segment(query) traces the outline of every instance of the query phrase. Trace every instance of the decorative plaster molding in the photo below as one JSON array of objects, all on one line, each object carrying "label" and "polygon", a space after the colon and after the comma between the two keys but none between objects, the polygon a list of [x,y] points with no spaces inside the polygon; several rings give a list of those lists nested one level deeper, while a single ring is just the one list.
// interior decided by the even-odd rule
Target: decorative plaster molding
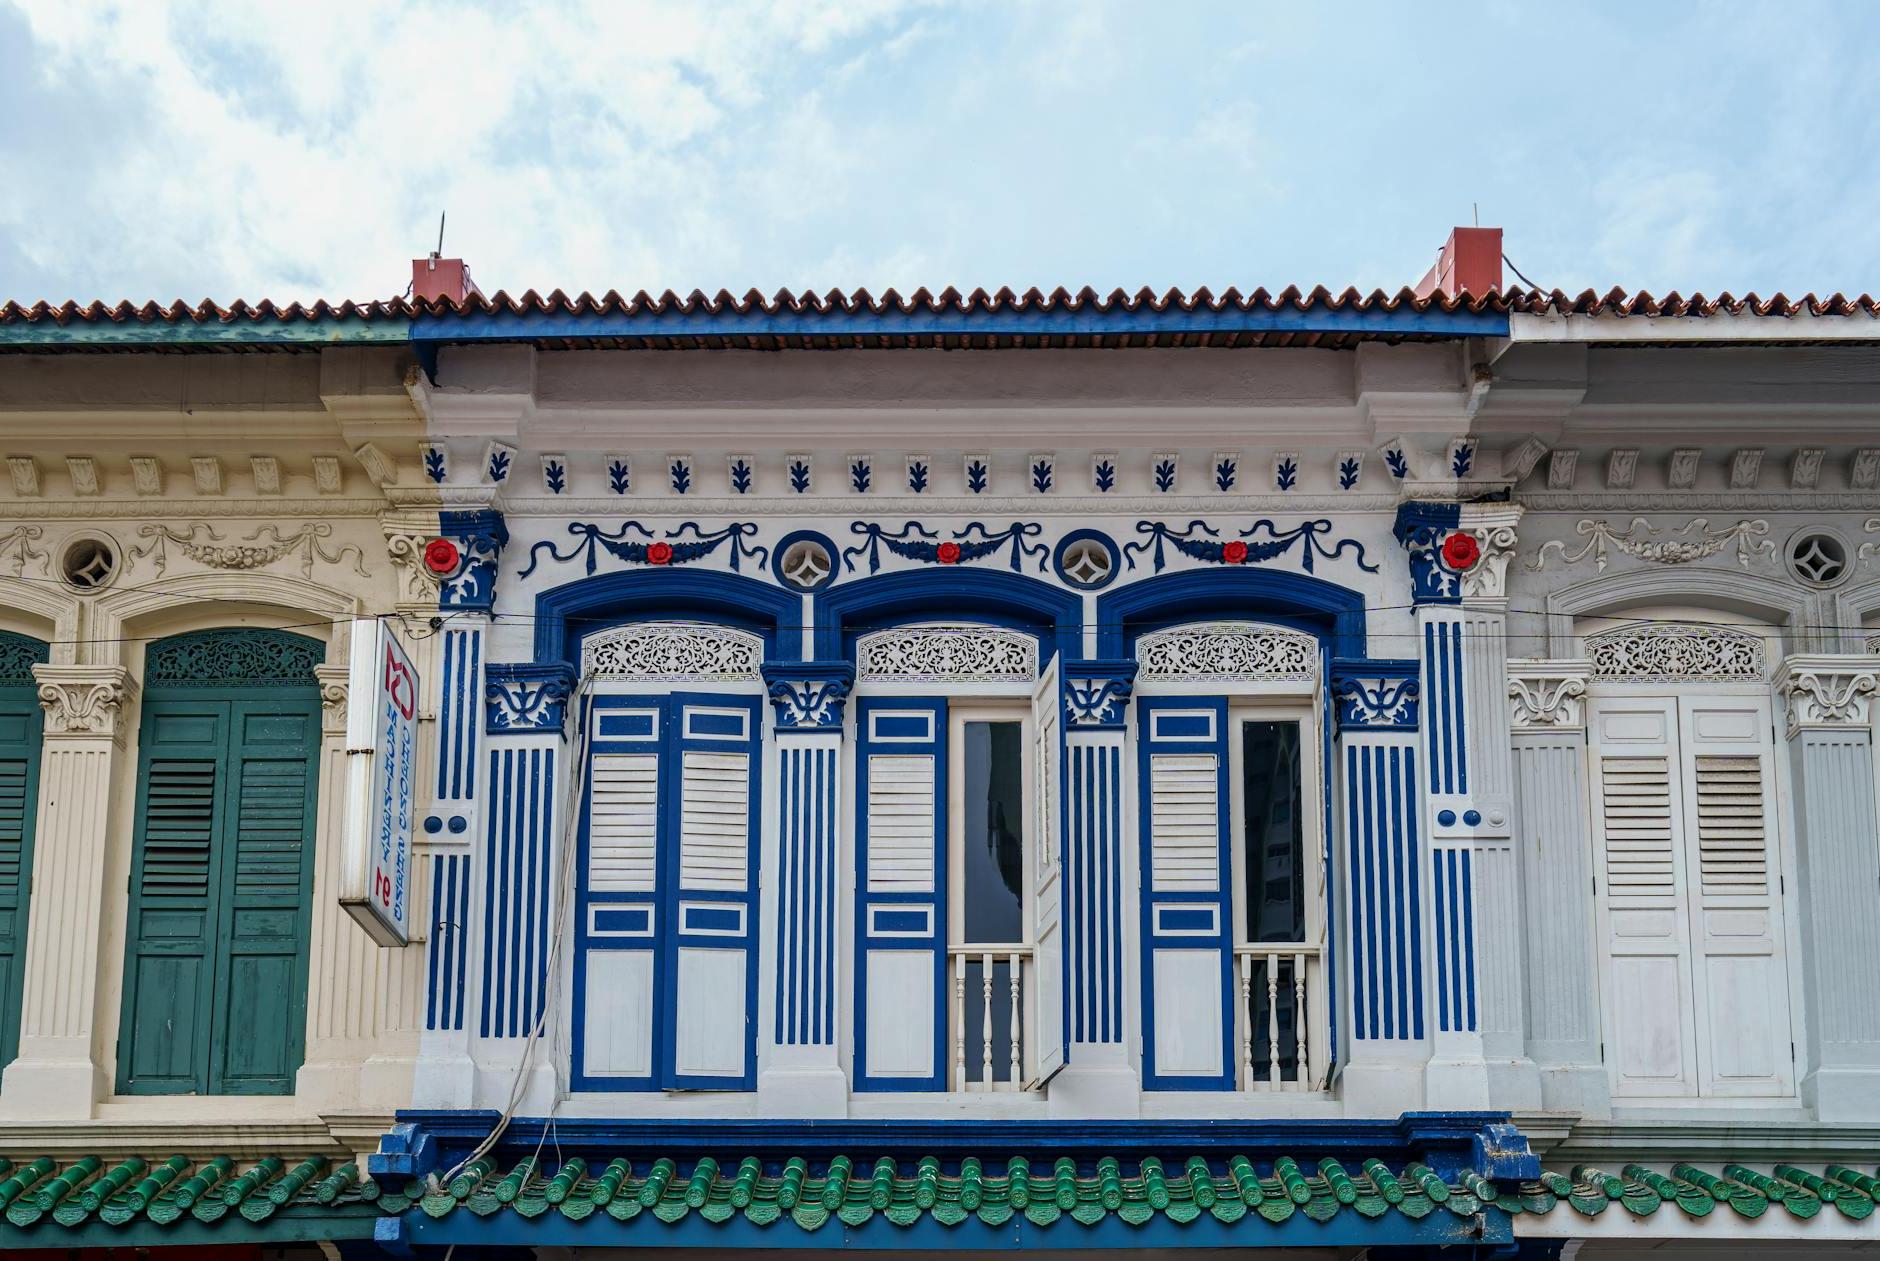
[{"label": "decorative plaster molding", "polygon": [[1753,489],[1759,479],[1764,450],[1760,448],[1746,448],[1737,450],[1733,455],[1730,477],[1730,485],[1732,489]]},{"label": "decorative plaster molding", "polygon": [[324,735],[343,737],[347,732],[349,689],[349,670],[346,666],[322,665],[315,668],[314,672],[319,681],[322,709],[322,730]]},{"label": "decorative plaster molding", "polygon": [[1508,694],[1511,704],[1511,724],[1513,732],[1534,731],[1567,731],[1585,728],[1584,696],[1592,669],[1591,660],[1583,658],[1565,659],[1511,659],[1508,663]]},{"label": "decorative plaster molding", "polygon": [[135,686],[126,668],[118,666],[33,665],[38,700],[45,710],[44,734],[47,738],[97,736],[108,736],[121,745],[126,734],[122,720],[124,704],[135,695]]},{"label": "decorative plaster molding", "polygon": [[1570,490],[1573,485],[1577,471],[1579,450],[1569,449],[1555,449],[1549,458],[1548,487],[1553,490]]},{"label": "decorative plaster molding", "polygon": [[16,496],[24,498],[37,498],[41,493],[41,486],[37,464],[31,457],[8,457],[8,464]]},{"label": "decorative plaster molding", "polygon": [[780,733],[840,732],[843,724],[846,702],[854,682],[855,668],[846,661],[833,662],[779,663],[764,666],[762,672],[775,713],[776,730]]},{"label": "decorative plaster molding", "polygon": [[1332,691],[1337,707],[1337,721],[1341,729],[1377,729],[1414,730],[1419,722],[1420,683],[1415,662],[1341,662],[1336,664]]},{"label": "decorative plaster molding", "polygon": [[486,733],[494,734],[562,733],[565,725],[567,702],[573,691],[573,671],[563,663],[490,664],[486,670]]},{"label": "decorative plaster molding", "polygon": [[1522,502],[1533,512],[1644,513],[1741,512],[1752,513],[1808,511],[1833,512],[1857,512],[1874,510],[1874,494],[1843,491],[1784,491],[1658,491],[1629,493],[1538,491],[1522,494]]},{"label": "decorative plaster molding", "polygon": [[311,462],[317,492],[322,495],[336,495],[341,492],[343,479],[341,466],[337,456],[313,456]]},{"label": "decorative plaster molding", "polygon": [[1569,554],[1567,541],[1553,539],[1542,544],[1526,567],[1529,571],[1541,571],[1550,552],[1557,552],[1562,565],[1573,565],[1591,555],[1599,571],[1606,569],[1609,547],[1648,564],[1682,565],[1713,556],[1734,543],[1738,564],[1747,570],[1753,556],[1774,556],[1776,545],[1764,537],[1770,529],[1766,520],[1747,519],[1721,530],[1710,530],[1707,518],[1697,518],[1669,532],[1687,537],[1676,539],[1658,539],[1665,531],[1650,525],[1644,517],[1634,517],[1623,531],[1616,531],[1603,519],[1581,520],[1575,530],[1588,541],[1577,551]]},{"label": "decorative plaster molding", "polygon": [[442,576],[431,570],[424,560],[425,547],[438,535],[437,513],[389,513],[381,516],[381,526],[386,540],[387,554],[401,578],[401,604],[434,605],[438,599]]},{"label": "decorative plaster molding", "polygon": [[1506,573],[1517,546],[1516,528],[1526,509],[1517,504],[1464,504],[1460,511],[1459,528],[1476,540],[1480,555],[1474,564],[1461,571],[1461,593],[1464,601],[1500,601],[1506,599]]},{"label": "decorative plaster molding", "polygon": [[1107,661],[1088,660],[1062,664],[1062,696],[1066,727],[1078,730],[1120,730],[1124,728],[1128,702],[1132,694],[1139,663],[1132,660]]},{"label": "decorative plaster molding", "polygon": [[44,534],[43,528],[35,525],[19,525],[0,537],[0,566],[10,563],[13,576],[19,577],[24,575],[25,567],[29,561],[37,561],[40,573],[50,575],[50,558],[47,552],[34,545]]},{"label": "decorative plaster molding", "polygon": [[133,456],[129,459],[135,493],[141,497],[162,496],[164,488],[164,471],[158,458]]},{"label": "decorative plaster molding", "polygon": [[856,655],[859,680],[874,682],[1029,682],[1038,675],[1038,646],[1036,638],[1025,633],[972,624],[906,626],[869,634],[857,640]]},{"label": "decorative plaster molding", "polygon": [[[314,517],[327,520],[374,517],[386,509],[385,499],[330,500],[200,499],[187,503],[187,513],[194,518],[255,518]],[[102,497],[98,499],[14,500],[6,502],[6,516],[13,519],[36,520],[126,520],[149,521],[155,513],[148,499],[131,498],[115,499]],[[1864,506],[1872,508],[1871,496]]]},{"label": "decorative plaster molding", "polygon": [[600,677],[683,682],[732,681],[758,681],[763,661],[763,642],[756,634],[702,623],[647,622],[626,624],[585,638],[582,651],[582,674]]},{"label": "decorative plaster molding", "polygon": [[1594,676],[1633,681],[1760,680],[1766,677],[1764,638],[1754,633],[1710,625],[1667,623],[1640,623],[1584,637]]},{"label": "decorative plaster molding", "polygon": [[264,496],[278,496],[281,492],[281,474],[278,458],[271,456],[250,456],[250,462],[252,474],[257,494]]},{"label": "decorative plaster molding", "polygon": [[191,464],[197,494],[203,496],[220,496],[224,490],[221,464],[217,457],[192,457]]},{"label": "decorative plaster molding", "polygon": [[172,544],[189,559],[212,569],[243,571],[257,569],[297,554],[303,576],[311,579],[316,559],[326,565],[341,565],[351,555],[353,571],[362,578],[370,576],[363,564],[363,553],[357,545],[345,544],[331,552],[320,543],[332,535],[332,526],[324,521],[305,524],[294,534],[283,536],[275,524],[263,524],[239,543],[229,543],[205,522],[194,522],[183,532],[163,524],[146,524],[139,529],[139,536],[151,540],[143,546],[129,549],[128,557],[131,562],[150,556],[159,575],[165,571],[168,562],[167,547]]},{"label": "decorative plaster molding", "polygon": [[91,457],[67,457],[66,462],[73,492],[78,497],[96,497],[99,493],[99,482],[96,463]]},{"label": "decorative plaster molding", "polygon": [[1136,653],[1142,679],[1271,681],[1276,679],[1309,681],[1317,678],[1319,663],[1318,643],[1311,635],[1282,628],[1242,622],[1193,623],[1143,635],[1137,640]]},{"label": "decorative plaster molding", "polygon": [[[901,510],[893,505],[896,499],[927,517],[1027,515],[1034,517],[1083,519],[1093,512],[1174,518],[1188,513],[1216,518],[1231,514],[1390,512],[1399,502],[1398,496],[1354,491],[1341,494],[1267,493],[1194,495],[1025,495],[942,496],[887,493],[860,495],[844,493],[778,496],[753,494],[731,497],[684,497],[685,516],[700,518],[716,516],[802,518],[808,501],[819,515],[886,518]],[[503,510],[507,518],[614,517],[621,513],[621,498],[518,496],[504,498]],[[448,503],[456,487],[434,488],[428,499]],[[1871,510],[1874,501],[1868,495],[1860,505]]]},{"label": "decorative plaster molding", "polygon": [[1784,660],[1774,679],[1776,690],[1786,698],[1788,736],[1792,738],[1803,729],[1867,729],[1871,721],[1871,698],[1880,688],[1880,664],[1865,655],[1795,654]]}]

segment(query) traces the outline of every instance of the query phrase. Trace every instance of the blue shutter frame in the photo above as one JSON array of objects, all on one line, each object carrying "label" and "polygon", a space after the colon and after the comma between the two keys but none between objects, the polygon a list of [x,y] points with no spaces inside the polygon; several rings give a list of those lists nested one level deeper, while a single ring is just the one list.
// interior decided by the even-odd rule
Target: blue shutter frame
[{"label": "blue shutter frame", "polygon": [[[856,976],[853,1080],[857,1091],[943,1091],[948,1089],[948,986],[946,945],[948,938],[948,718],[945,698],[865,698],[857,699],[858,733],[856,760]],[[870,757],[875,754],[932,754],[935,774],[934,877],[931,893],[870,893],[868,889],[869,856],[868,813]],[[928,1077],[876,1076],[868,1072],[867,1034],[868,957],[871,948],[906,951],[928,948],[933,953],[933,1073]]]},{"label": "blue shutter frame", "polygon": [[[1140,808],[1143,1064],[1145,1090],[1234,1090],[1238,1084],[1235,1045],[1237,988],[1233,976],[1233,867],[1231,859],[1231,785],[1229,777],[1229,714],[1224,697],[1138,697],[1138,793]],[[1214,892],[1155,891],[1152,872],[1153,859],[1151,758],[1160,754],[1212,754],[1216,759],[1218,880]],[[1212,1075],[1166,1072],[1156,1059],[1155,952],[1159,950],[1216,951],[1221,1004],[1220,1073]]]}]

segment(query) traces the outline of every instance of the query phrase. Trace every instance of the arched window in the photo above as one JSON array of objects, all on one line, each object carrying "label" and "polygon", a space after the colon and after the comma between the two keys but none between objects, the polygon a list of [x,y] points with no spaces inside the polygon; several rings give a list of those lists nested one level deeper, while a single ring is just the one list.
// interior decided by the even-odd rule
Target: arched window
[{"label": "arched window", "polygon": [[868,632],[855,639],[857,712],[858,990],[857,1085],[864,1090],[1018,1091],[1048,1075],[1062,1059],[1058,800],[1061,760],[1057,665],[1032,632],[957,620],[917,623]]},{"label": "arched window", "polygon": [[1308,1088],[1328,1059],[1322,950],[1324,930],[1321,649],[1315,636],[1290,628],[1240,620],[1183,624],[1141,635],[1135,642],[1138,769],[1142,865],[1145,1085],[1157,1089]]},{"label": "arched window", "polygon": [[1590,666],[1588,725],[1594,800],[1594,864],[1602,991],[1617,998],[1604,1009],[1606,1054],[1616,1098],[1793,1097],[1793,1022],[1782,895],[1784,855],[1775,784],[1776,730],[1769,679],[1779,640],[1776,631],[1739,616],[1698,609],[1661,608],[1581,620],[1577,628]]},{"label": "arched window", "polygon": [[581,672],[594,686],[588,721],[587,781],[581,825],[576,910],[574,1084],[575,1090],[754,1089],[758,890],[762,637],[746,630],[694,621],[648,621],[598,630],[581,641]]},{"label": "arched window", "polygon": [[229,628],[183,634],[153,642],[147,651],[117,1078],[120,1094],[290,1094],[304,1053],[314,827],[322,712],[314,669],[325,657],[321,642],[285,631]]}]

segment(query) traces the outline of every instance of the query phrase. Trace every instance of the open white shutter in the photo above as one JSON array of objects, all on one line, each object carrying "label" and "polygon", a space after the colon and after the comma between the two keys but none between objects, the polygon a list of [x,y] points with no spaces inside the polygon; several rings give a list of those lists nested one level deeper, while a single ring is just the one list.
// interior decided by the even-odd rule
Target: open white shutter
[{"label": "open white shutter", "polygon": [[947,1090],[945,1039],[947,888],[941,856],[947,835],[945,813],[947,713],[943,698],[863,698],[858,705],[858,858],[856,942],[858,975],[855,1082],[858,1090]]},{"label": "open white shutter", "polygon": [[1068,1061],[1068,1030],[1065,1011],[1068,989],[1066,953],[1062,925],[1063,881],[1063,831],[1061,817],[1062,732],[1058,658],[1054,658],[1043,671],[1033,696],[1035,827],[1032,915],[1034,1036],[1030,1039],[1035,1059],[1036,1080],[1041,1083],[1055,1075]]},{"label": "open white shutter", "polygon": [[1690,833],[1687,846],[1700,1092],[1709,1096],[1786,1097],[1795,1091],[1790,1004],[1781,895],[1780,860],[1771,793],[1773,725],[1768,700],[1763,697],[1683,697],[1682,775]]},{"label": "open white shutter", "polygon": [[1630,1097],[1680,1097],[1697,1093],[1697,1067],[1683,854],[1676,707],[1668,697],[1594,701],[1591,712],[1599,928],[1601,935],[1606,1055],[1616,1095]]}]

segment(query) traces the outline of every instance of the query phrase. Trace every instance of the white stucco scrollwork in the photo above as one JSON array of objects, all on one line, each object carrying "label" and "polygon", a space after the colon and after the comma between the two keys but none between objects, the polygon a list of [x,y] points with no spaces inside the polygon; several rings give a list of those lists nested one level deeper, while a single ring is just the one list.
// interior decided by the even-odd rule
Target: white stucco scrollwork
[{"label": "white stucco scrollwork", "polygon": [[1737,563],[1747,570],[1753,557],[1775,555],[1776,544],[1766,538],[1769,528],[1767,520],[1746,519],[1724,528],[1712,530],[1706,518],[1696,518],[1668,533],[1683,537],[1663,538],[1667,530],[1652,526],[1644,517],[1634,517],[1623,530],[1616,530],[1604,519],[1580,520],[1575,531],[1588,541],[1576,551],[1568,553],[1568,542],[1554,539],[1542,544],[1526,567],[1531,571],[1541,570],[1550,554],[1556,554],[1563,565],[1572,565],[1591,556],[1598,571],[1606,569],[1609,548],[1647,563],[1663,565],[1682,565],[1713,556],[1734,545]]},{"label": "white stucco scrollwork", "polygon": [[1144,635],[1137,642],[1140,678],[1220,679],[1268,678],[1311,679],[1317,676],[1319,658],[1317,640],[1305,633],[1252,623],[1196,623]]},{"label": "white stucco scrollwork", "polygon": [[1584,697],[1592,663],[1585,659],[1515,659],[1508,664],[1508,693],[1511,705],[1511,724],[1514,731],[1559,731],[1576,729],[1584,725]]},{"label": "white stucco scrollwork", "polygon": [[274,524],[264,524],[238,542],[230,542],[205,522],[198,521],[182,531],[161,523],[145,524],[138,533],[149,542],[129,550],[131,561],[150,557],[158,573],[164,573],[168,559],[167,549],[172,545],[187,558],[212,569],[241,571],[257,569],[288,557],[298,557],[302,576],[311,578],[316,560],[328,565],[340,565],[350,559],[355,574],[368,577],[361,548],[347,543],[331,551],[322,543],[332,535],[333,527],[327,522],[311,522],[286,535]]},{"label": "white stucco scrollwork", "polygon": [[681,681],[757,681],[763,661],[763,642],[756,634],[706,624],[655,622],[624,625],[587,637],[583,644],[581,672],[599,677]]},{"label": "white stucco scrollwork", "polygon": [[922,682],[927,681],[976,682],[1022,682],[1036,679],[1038,671],[1038,646],[1035,638],[1021,632],[968,624],[901,627],[864,636],[857,642],[857,676],[862,681]]},{"label": "white stucco scrollwork", "polygon": [[1808,728],[1867,728],[1871,717],[1871,699],[1880,689],[1880,669],[1864,655],[1847,656],[1794,654],[1785,660],[1777,673],[1774,686],[1786,699],[1789,736]]},{"label": "white stucco scrollwork", "polygon": [[1717,626],[1677,623],[1655,623],[1627,626],[1587,636],[1584,643],[1595,677],[1645,681],[1722,680],[1760,680],[1766,677],[1764,640],[1757,634]]},{"label": "white stucco scrollwork", "polygon": [[41,664],[33,667],[38,699],[45,712],[44,733],[48,738],[72,736],[108,736],[120,743],[124,740],[123,708],[133,689],[127,670],[113,666],[69,666]]}]

